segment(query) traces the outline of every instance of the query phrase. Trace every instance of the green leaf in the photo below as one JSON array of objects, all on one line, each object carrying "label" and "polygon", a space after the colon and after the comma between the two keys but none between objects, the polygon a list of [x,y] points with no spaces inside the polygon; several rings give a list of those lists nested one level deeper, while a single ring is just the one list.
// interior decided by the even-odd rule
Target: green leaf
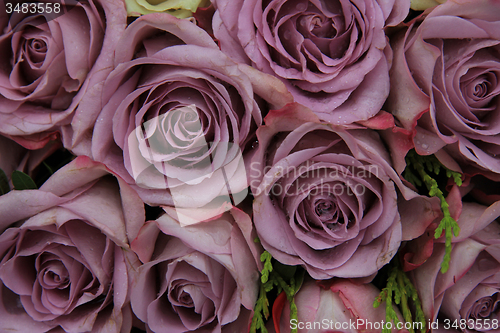
[{"label": "green leaf", "polygon": [[46,167],[50,174],[51,175],[55,174],[54,173],[54,170],[44,161],[41,163]]},{"label": "green leaf", "polygon": [[[417,292],[410,280],[400,267],[399,262],[397,260],[392,262],[394,266],[391,269],[388,277],[386,286],[376,298],[373,305],[375,308],[379,307],[381,303],[386,302],[386,322],[393,322],[396,324],[400,322],[394,307],[393,303],[399,306],[404,319],[406,322],[413,323],[415,320],[419,322],[421,326],[420,333],[426,333],[426,327],[425,318]],[[390,333],[390,330],[385,326],[382,333]],[[410,328],[410,333],[415,333],[414,328]],[[410,306],[409,301],[413,301],[413,307]]]},{"label": "green leaf", "polygon": [[453,178],[454,182],[460,187],[462,184],[461,174],[450,170],[444,167],[434,155],[428,156],[419,156],[414,150],[410,150],[406,157],[407,168],[405,170],[405,175],[408,181],[412,181],[413,184],[417,183],[414,174],[410,171],[410,167],[416,171],[427,188],[429,196],[439,198],[441,205],[441,210],[443,213],[443,218],[435,232],[435,239],[440,238],[444,230],[446,240],[445,245],[446,249],[441,266],[441,273],[448,271],[451,251],[451,241],[454,234],[455,238],[459,235],[460,229],[456,221],[452,218],[449,207],[443,192],[440,188],[436,180],[429,175],[427,171],[433,172],[438,176],[440,169],[446,169],[446,177],[449,179]]},{"label": "green leaf", "polygon": [[273,269],[282,277],[287,280],[290,280],[295,274],[297,270],[297,266],[291,266],[285,265],[277,261],[275,261],[273,265]]},{"label": "green leaf", "polygon": [[292,286],[294,289],[294,294],[296,294],[300,289],[303,283],[305,275],[305,271],[304,269],[300,269],[298,273],[295,276],[294,286]]},{"label": "green leaf", "polygon": [[[260,259],[263,263],[263,268],[261,272],[260,289],[259,295],[256,303],[254,307],[254,313],[250,327],[250,333],[255,333],[259,331],[262,333],[268,333],[264,323],[270,317],[269,306],[270,306],[267,294],[274,290],[279,294],[284,291],[290,306],[290,320],[298,319],[297,308],[294,299],[295,295],[301,287],[305,274],[305,270],[300,267],[285,265],[275,260],[269,252],[265,251],[261,255]],[[297,329],[292,329],[289,333],[296,333]]]},{"label": "green leaf", "polygon": [[1,168],[0,170],[0,196],[5,194],[9,192],[10,191],[10,187],[8,181],[8,179],[5,173]]},{"label": "green leaf", "polygon": [[18,190],[37,189],[37,187],[35,183],[32,178],[23,172],[19,171],[14,171],[12,174],[12,182],[16,190]]},{"label": "green leaf", "polygon": [[261,255],[260,259],[264,264],[263,271],[262,269],[261,276],[261,281],[263,284],[267,282],[269,278],[269,274],[272,272],[273,268],[271,262],[272,257],[270,253],[268,251],[264,251]]}]

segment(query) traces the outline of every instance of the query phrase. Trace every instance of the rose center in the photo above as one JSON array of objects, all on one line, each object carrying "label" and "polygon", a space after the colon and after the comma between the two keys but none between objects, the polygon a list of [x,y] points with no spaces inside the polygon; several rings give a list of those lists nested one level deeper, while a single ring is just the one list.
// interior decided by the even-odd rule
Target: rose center
[{"label": "rose center", "polygon": [[334,202],[330,200],[326,200],[322,199],[317,202],[315,206],[315,211],[322,221],[329,221],[333,219],[337,214],[337,206]]},{"label": "rose center", "polygon": [[473,95],[476,97],[481,98],[485,97],[488,93],[488,86],[489,86],[488,82],[483,81],[481,82],[476,84],[474,87]]},{"label": "rose center", "polygon": [[298,20],[299,23],[298,30],[304,37],[308,38],[314,36],[314,37],[330,39],[336,37],[338,32],[332,20],[320,15],[309,15],[303,16]]},{"label": "rose center", "polygon": [[470,317],[474,319],[485,319],[498,312],[500,305],[500,300],[499,293],[495,293],[490,297],[484,297],[476,301],[472,307],[470,313]]},{"label": "rose center", "polygon": [[40,271],[38,279],[41,286],[46,289],[65,289],[69,286],[70,282],[69,278],[69,274],[63,263],[57,260],[50,260],[45,263]]},{"label": "rose center", "polygon": [[[495,109],[493,98],[499,94],[497,74],[491,71],[485,73],[483,69],[470,69],[468,73],[461,78],[460,85],[461,92],[470,110],[477,119],[468,119],[473,121],[482,120],[491,111]],[[462,114],[467,117],[467,113]]]},{"label": "rose center", "polygon": [[[341,197],[331,193],[312,193],[315,191],[321,191],[326,190],[329,188],[320,190],[316,189],[311,192],[310,197],[306,202],[309,202],[305,205],[306,211],[305,217],[310,227],[321,230],[327,229],[334,232],[338,230],[342,226],[348,230],[353,224],[349,207],[346,206]],[[337,190],[343,185],[339,183],[336,183]]]},{"label": "rose center", "polygon": [[195,105],[191,105],[184,107],[178,108],[171,110],[166,114],[165,120],[162,124],[162,133],[167,133],[172,139],[176,140],[181,147],[185,147],[185,145],[189,145],[195,139],[204,135],[204,125],[199,115]]},{"label": "rose center", "polygon": [[207,151],[207,141],[204,134],[204,123],[194,105],[177,107],[142,124],[144,138],[147,145],[147,149],[142,150],[143,156],[152,163],[163,161],[168,161],[178,157],[179,153],[196,155],[201,150],[201,154]]},{"label": "rose center", "polygon": [[31,49],[37,52],[43,52],[43,53],[47,52],[47,46],[46,42],[40,39],[32,39],[29,41],[29,45]]},{"label": "rose center", "polygon": [[178,298],[179,302],[183,304],[188,307],[192,307],[193,305],[193,300],[190,294],[190,293],[185,290],[182,290]]}]

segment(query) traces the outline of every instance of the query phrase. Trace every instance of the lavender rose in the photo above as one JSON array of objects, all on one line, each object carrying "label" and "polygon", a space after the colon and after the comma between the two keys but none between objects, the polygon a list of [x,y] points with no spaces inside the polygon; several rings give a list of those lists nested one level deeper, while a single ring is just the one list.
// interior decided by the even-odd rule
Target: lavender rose
[{"label": "lavender rose", "polygon": [[367,0],[345,1],[302,0],[298,1],[214,0],[214,4],[217,9],[214,19],[214,32],[219,41],[223,51],[238,61],[250,63],[261,71],[274,75],[281,79],[298,102],[310,108],[323,120],[337,124],[344,124],[367,119],[379,112],[389,92],[389,79],[388,72],[391,54],[384,31],[384,27],[397,24],[403,20],[409,11],[410,1],[387,1]]},{"label": "lavender rose", "polygon": [[[127,28],[116,52],[116,67],[104,85],[104,99],[107,103],[99,116],[94,128],[86,128],[87,133],[93,131],[91,149],[83,152],[105,164],[134,186],[143,200],[152,205],[174,205],[178,207],[203,207],[222,195],[227,202],[237,203],[245,197],[247,185],[242,153],[251,139],[251,133],[261,122],[261,108],[255,98],[254,94],[273,101],[280,107],[290,100],[280,81],[246,66],[237,65],[220,51],[208,34],[190,21],[178,19],[169,15],[151,14],[140,17]],[[81,145],[73,148],[76,152],[86,148],[91,143],[83,141]],[[254,89],[253,82],[259,83]]]},{"label": "lavender rose", "polygon": [[111,177],[103,165],[93,162],[86,157],[79,157],[58,171],[38,190],[12,191],[0,197],[0,226],[2,230],[9,226],[0,236],[0,291],[3,301],[0,307],[0,331],[23,331],[30,326],[30,332],[44,332],[61,329],[68,332],[130,332],[132,319],[128,300],[128,270],[135,257],[129,249],[129,237],[134,239],[144,222],[144,207],[142,202],[129,186],[122,181]]},{"label": "lavender rose", "polygon": [[257,297],[259,252],[256,244],[253,240],[255,236],[250,217],[234,207],[232,210],[213,220],[192,226],[181,227],[179,222],[166,215],[145,225],[131,247],[144,263],[139,269],[132,285],[131,300],[134,313],[147,324],[148,329],[154,332],[247,332],[251,313]]},{"label": "lavender rose", "polygon": [[413,131],[415,148],[419,154],[448,153],[461,165],[469,164],[481,169],[500,173],[499,146],[500,141],[499,102],[499,85],[500,61],[499,52],[500,6],[497,1],[482,0],[473,2],[457,0],[446,2],[425,12],[424,16],[413,21],[408,28],[393,37],[394,61],[391,78],[391,91],[387,106],[407,130]]},{"label": "lavender rose", "polygon": [[500,252],[500,243],[496,237],[500,232],[500,225],[495,221],[486,227],[468,238],[454,244],[451,254],[450,269],[444,274],[439,273],[441,260],[444,254],[444,244],[436,244],[431,257],[422,265],[412,272],[415,284],[420,296],[426,317],[434,319],[439,315],[462,324],[460,327],[463,332],[480,332],[485,331],[500,332],[500,324],[499,320],[500,310],[499,304],[500,286],[499,272],[500,268],[499,256]]},{"label": "lavender rose", "polygon": [[[68,11],[63,15],[55,15],[54,2],[46,1],[47,9],[42,13],[31,14],[31,6],[27,14],[17,13],[13,8],[8,15],[5,1],[0,4],[0,60],[2,64],[0,68],[0,133],[10,136],[28,148],[39,148],[54,137],[54,132],[61,130],[60,126],[69,124],[73,113],[79,102],[88,103],[95,103],[92,98],[96,91],[100,90],[96,86],[111,69],[110,57],[116,36],[126,25],[126,14],[124,6],[119,0],[106,1],[88,0],[83,1],[68,1],[66,6],[57,7],[61,12]],[[83,94],[88,90],[89,96],[82,102]]]},{"label": "lavender rose", "polygon": [[266,124],[257,131],[259,146],[250,163],[250,183],[254,197],[254,223],[263,246],[279,261],[288,265],[303,265],[314,279],[337,277],[364,277],[375,273],[394,256],[402,239],[401,223],[397,205],[397,193],[393,181],[401,185],[399,179],[388,162],[389,157],[376,133],[366,129],[352,130],[321,123],[313,113],[296,103],[278,111],[271,111],[265,120]]}]

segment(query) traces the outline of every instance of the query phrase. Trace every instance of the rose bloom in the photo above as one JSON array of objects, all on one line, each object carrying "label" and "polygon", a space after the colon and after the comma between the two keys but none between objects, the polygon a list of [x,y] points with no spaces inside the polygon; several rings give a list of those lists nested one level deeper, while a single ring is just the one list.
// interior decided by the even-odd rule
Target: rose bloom
[{"label": "rose bloom", "polygon": [[408,28],[391,37],[394,54],[394,62],[391,72],[391,92],[386,106],[399,120],[404,128],[412,132],[414,136],[413,142],[418,153],[424,155],[436,153],[442,162],[446,163],[445,155],[450,154],[461,166],[468,165],[500,174],[499,147],[500,139],[499,104],[498,96],[500,91],[498,81],[500,70],[499,44],[500,18],[500,5],[498,1],[481,0],[472,2],[457,0],[446,2],[425,12],[423,16],[412,21]]},{"label": "rose bloom", "polygon": [[106,103],[94,127],[85,128],[88,134],[93,131],[92,142],[84,141],[71,149],[82,152],[105,164],[133,186],[145,202],[151,205],[174,205],[178,207],[203,207],[219,196],[238,193],[243,191],[243,199],[246,194],[247,185],[242,155],[257,125],[262,122],[261,106],[254,97],[260,95],[259,102],[265,106],[263,98],[273,101],[280,107],[290,100],[282,83],[273,77],[261,73],[245,65],[238,65],[224,55],[206,32],[188,20],[181,20],[169,15],[152,14],[139,17],[127,29],[116,52],[116,67],[107,79],[103,92]]},{"label": "rose bloom", "polygon": [[337,124],[344,124],[367,119],[378,113],[389,93],[389,79],[388,72],[392,56],[383,27],[399,24],[408,14],[410,1],[389,1],[367,0],[346,1],[304,0],[297,1],[215,0],[214,33],[224,52],[238,61],[250,63],[261,71],[274,75],[281,79],[298,102],[310,108],[323,120]]},{"label": "rose bloom", "polygon": [[145,220],[144,205],[135,192],[124,182],[111,176],[102,164],[95,163],[86,157],[79,157],[58,171],[38,190],[12,191],[0,197],[0,229],[5,230],[0,236],[0,293],[3,300],[0,304],[0,331],[45,332],[131,332],[132,318],[128,297],[128,271],[137,259],[129,249],[129,238],[134,239]]},{"label": "rose bloom", "polygon": [[[343,127],[321,123],[311,111],[297,104],[292,104],[278,111],[271,111],[265,119],[266,125],[257,130],[258,148],[250,162],[250,183],[254,198],[254,222],[262,244],[278,261],[288,265],[303,265],[314,279],[326,279],[332,277],[364,277],[375,273],[393,257],[403,239],[401,221],[397,203],[398,197],[394,181],[402,191],[406,190],[389,163],[388,153],[375,132],[367,129],[357,129],[347,130]],[[420,207],[415,206],[413,214],[418,213]]]},{"label": "rose bloom", "polygon": [[[273,305],[272,316],[274,327],[271,327],[271,332],[280,333],[289,333],[295,325],[298,333],[330,333],[334,332],[345,333],[373,333],[382,331],[381,323],[386,321],[385,308],[384,303],[377,308],[373,308],[373,303],[381,291],[371,284],[357,284],[345,279],[337,279],[332,282],[324,281],[325,285],[321,286],[322,282],[310,280],[303,284],[294,299],[297,307],[298,317],[296,322],[290,321],[290,306],[284,293],[280,294]],[[408,332],[405,330],[393,329],[392,332]],[[398,310],[396,310],[403,326],[404,322]]]},{"label": "rose bloom", "polygon": [[[500,283],[499,273],[500,269],[499,255],[500,251],[498,236],[500,229],[498,222],[494,221],[483,229],[469,237],[453,244],[449,271],[443,274],[439,272],[445,248],[443,243],[435,244],[432,256],[423,264],[411,272],[416,287],[418,291],[426,318],[434,320],[439,316],[441,326],[446,318],[452,323],[456,320],[465,322],[468,327],[462,328],[462,332],[479,332],[483,331],[500,332],[500,309],[499,305]],[[461,238],[470,233],[466,230],[461,230]],[[466,223],[470,223],[470,219],[467,219]]]},{"label": "rose bloom", "polygon": [[0,3],[0,57],[2,65],[0,69],[0,133],[11,137],[29,149],[41,148],[45,143],[54,138],[63,125],[68,125],[79,103],[90,106],[99,107],[96,97],[103,80],[111,69],[114,43],[126,24],[126,13],[123,3],[118,0],[103,1],[93,0],[83,1],[65,1],[69,5],[60,7],[61,15],[54,14],[54,2],[42,1],[41,6],[50,6],[52,13],[44,7],[44,13],[28,14],[17,13],[15,9],[16,2],[12,3],[12,14],[7,14],[6,2]]},{"label": "rose bloom", "polygon": [[248,332],[252,310],[257,298],[259,273],[258,269],[260,252],[254,240],[255,236],[250,217],[238,209],[233,209],[210,221],[183,227],[168,215],[163,215],[155,221],[148,222],[131,246],[144,264],[138,269],[132,285],[131,300],[134,313],[147,324],[148,331],[173,333],[180,332]]}]

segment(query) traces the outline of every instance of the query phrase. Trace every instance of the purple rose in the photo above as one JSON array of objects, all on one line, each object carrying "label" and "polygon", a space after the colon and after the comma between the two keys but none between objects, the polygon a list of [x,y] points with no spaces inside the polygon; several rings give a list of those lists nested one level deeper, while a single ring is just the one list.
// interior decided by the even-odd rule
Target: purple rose
[{"label": "purple rose", "polygon": [[0,291],[3,301],[0,305],[0,331],[24,331],[30,326],[29,332],[46,332],[53,329],[68,332],[130,332],[132,318],[128,298],[128,270],[137,259],[129,249],[129,240],[134,238],[144,223],[144,205],[135,192],[122,180],[111,177],[103,165],[92,161],[86,157],[79,157],[50,177],[39,190],[12,191],[0,197],[0,226],[2,230],[9,226],[0,236]]},{"label": "purple rose", "polygon": [[391,78],[391,92],[386,106],[400,121],[407,130],[413,131],[415,148],[419,154],[426,155],[435,153],[445,164],[444,153],[451,155],[461,166],[469,164],[481,169],[500,173],[499,147],[500,139],[499,96],[500,90],[499,80],[500,70],[500,4],[496,1],[482,0],[473,2],[460,0],[446,2],[425,12],[423,16],[416,19],[405,29],[392,36],[392,44],[394,52],[394,61]]},{"label": "purple rose", "polygon": [[[448,318],[452,324],[456,320],[465,324],[460,328],[464,332],[480,332],[485,331],[500,332],[500,324],[499,320],[500,312],[500,277],[500,243],[498,239],[500,228],[498,222],[494,221],[483,229],[471,236],[453,244],[449,270],[442,275],[439,271],[445,248],[443,243],[435,244],[432,256],[423,264],[411,273],[422,303],[424,312],[427,319],[434,320],[438,315],[442,318]],[[470,217],[466,217],[465,225],[470,222]],[[476,211],[475,219],[480,220]]]},{"label": "purple rose", "polygon": [[[55,15],[55,2],[41,1],[44,12],[40,13],[31,14],[31,6],[27,14],[18,13],[11,8],[12,14],[8,14],[7,2],[0,3],[0,60],[2,64],[0,71],[0,133],[10,136],[21,144],[31,149],[42,147],[46,142],[54,137],[54,133],[61,130],[61,126],[70,124],[72,116],[79,103],[86,105],[97,103],[93,99],[100,90],[99,86],[111,69],[111,56],[116,38],[126,26],[126,13],[124,4],[117,0],[107,1],[91,0],[87,1],[67,1],[71,5],[57,7],[61,12],[69,9],[65,14]],[[87,91],[88,97],[82,100],[83,96]],[[9,5],[15,6],[15,1]]]},{"label": "purple rose", "polygon": [[250,217],[240,210],[234,208],[215,219],[192,226],[182,227],[179,222],[166,215],[146,224],[131,246],[144,264],[138,268],[132,287],[131,296],[132,308],[137,317],[146,323],[150,331],[171,333],[192,331],[201,332],[247,332],[251,313],[257,297],[259,272],[258,267],[260,253],[254,240],[255,236]]},{"label": "purple rose", "polygon": [[[103,93],[106,104],[98,118],[94,128],[88,128],[87,132],[93,131],[92,142],[84,142],[74,150],[83,152],[104,163],[133,186],[145,202],[152,205],[174,205],[178,207],[204,207],[218,197],[236,204],[245,197],[247,186],[242,154],[252,137],[252,133],[261,122],[261,106],[266,98],[280,107],[290,100],[282,83],[273,77],[259,72],[245,65],[238,65],[221,52],[208,34],[190,21],[177,19],[169,15],[151,14],[138,18],[128,27],[119,43],[116,53],[116,67],[107,79]],[[255,99],[257,93],[261,98]]]},{"label": "purple rose", "polygon": [[388,72],[392,56],[384,30],[386,26],[395,25],[402,21],[408,13],[410,1],[383,1],[373,0],[339,1],[303,0],[297,1],[215,0],[214,33],[220,44],[223,51],[238,61],[250,63],[261,71],[274,75],[281,79],[298,102],[310,108],[323,120],[337,124],[344,124],[367,119],[379,112],[389,92],[389,79]]},{"label": "purple rose", "polygon": [[347,130],[343,127],[321,123],[313,113],[296,103],[278,111],[271,111],[265,120],[266,124],[257,130],[258,148],[250,163],[250,183],[254,197],[254,223],[262,244],[278,261],[288,265],[303,265],[314,279],[325,279],[333,277],[365,277],[375,273],[395,255],[403,236],[400,216],[397,205],[398,197],[394,181],[402,191],[406,191],[388,161],[388,154],[376,133],[367,129],[357,129]]}]

